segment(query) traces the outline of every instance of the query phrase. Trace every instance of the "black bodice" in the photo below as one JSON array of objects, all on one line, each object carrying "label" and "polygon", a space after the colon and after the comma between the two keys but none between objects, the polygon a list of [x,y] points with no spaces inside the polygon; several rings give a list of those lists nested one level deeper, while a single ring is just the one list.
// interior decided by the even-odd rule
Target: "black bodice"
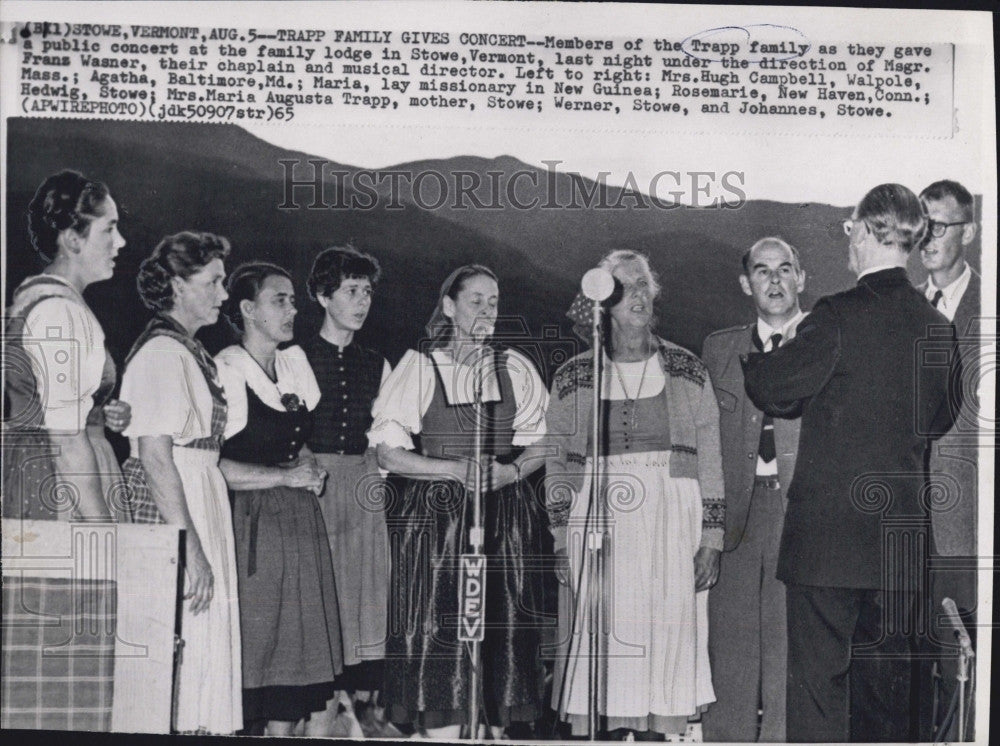
[{"label": "black bodice", "polygon": [[241,462],[272,465],[293,461],[312,432],[313,414],[303,406],[295,411],[276,410],[263,403],[251,388],[247,386],[248,413],[246,426],[238,433],[225,441],[222,450],[222,457]]}]

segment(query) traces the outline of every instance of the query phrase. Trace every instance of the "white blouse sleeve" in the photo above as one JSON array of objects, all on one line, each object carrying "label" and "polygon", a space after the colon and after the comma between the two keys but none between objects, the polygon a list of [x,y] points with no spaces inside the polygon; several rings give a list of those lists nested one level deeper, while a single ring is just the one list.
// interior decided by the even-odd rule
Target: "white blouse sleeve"
[{"label": "white blouse sleeve", "polygon": [[92,396],[100,384],[105,362],[104,334],[92,313],[78,302],[58,297],[45,299],[34,306],[25,319],[25,350],[31,361],[44,411],[43,426],[51,430],[76,432],[85,427],[87,415],[93,407]]},{"label": "white blouse sleeve", "polygon": [[316,407],[321,397],[321,392],[313,371],[304,350],[296,345],[278,351],[276,355],[276,371],[278,382],[277,386],[281,394],[293,393],[300,397],[310,411]]},{"label": "white blouse sleeve", "polygon": [[546,435],[545,414],[548,403],[548,392],[533,363],[520,352],[510,349],[507,353],[507,368],[513,387],[516,406],[516,414],[513,426],[514,431],[513,446],[529,446],[541,440]]},{"label": "white blouse sleeve", "polygon": [[248,401],[246,391],[246,379],[236,365],[231,365],[228,361],[225,349],[215,357],[220,381],[223,387],[227,402],[227,418],[224,436],[227,440],[240,432],[246,427],[248,416]]},{"label": "white blouse sleeve", "polygon": [[212,398],[203,374],[194,358],[180,342],[163,335],[156,335],[136,353],[124,371],[120,398],[131,405],[131,422],[122,434],[130,438],[169,435],[177,442],[181,443],[208,436],[211,432]]},{"label": "white blouse sleeve", "polygon": [[413,350],[408,350],[399,363],[385,379],[373,407],[373,424],[368,432],[369,448],[379,444],[411,450],[415,447],[411,436],[420,433],[422,417],[427,410],[433,397],[434,387],[434,373],[431,361],[425,356]]}]

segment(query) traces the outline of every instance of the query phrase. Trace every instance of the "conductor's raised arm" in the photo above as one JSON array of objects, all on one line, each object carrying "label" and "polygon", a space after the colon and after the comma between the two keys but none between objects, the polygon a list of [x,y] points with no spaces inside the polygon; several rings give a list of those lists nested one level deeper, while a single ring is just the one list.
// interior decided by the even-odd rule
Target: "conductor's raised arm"
[{"label": "conductor's raised arm", "polygon": [[794,339],[768,353],[751,353],[741,358],[746,391],[755,405],[769,415],[781,417],[793,417],[799,414],[804,403],[822,390],[834,376],[841,353],[841,337],[835,310],[822,299],[799,326]]}]

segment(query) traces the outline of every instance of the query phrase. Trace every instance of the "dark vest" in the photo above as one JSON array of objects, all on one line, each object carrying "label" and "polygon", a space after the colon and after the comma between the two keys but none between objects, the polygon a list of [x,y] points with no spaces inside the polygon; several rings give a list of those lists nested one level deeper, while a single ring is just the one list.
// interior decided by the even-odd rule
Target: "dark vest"
[{"label": "dark vest", "polygon": [[[473,456],[475,447],[475,407],[471,404],[448,404],[444,392],[444,386],[439,369],[431,357],[435,378],[435,386],[432,400],[421,421],[420,449],[422,454],[433,458],[450,459]],[[507,367],[505,354],[501,351],[495,351],[494,364],[499,385],[500,401],[485,403],[483,416],[484,434],[483,453],[496,457],[502,462],[506,463],[513,451],[512,443],[514,434],[513,425],[517,412],[513,386]]]},{"label": "dark vest", "polygon": [[313,420],[312,413],[304,406],[292,411],[276,410],[264,403],[248,384],[246,390],[248,409],[246,427],[225,441],[220,456],[239,462],[272,465],[294,461],[298,456],[303,443],[310,436]]},{"label": "dark vest", "polygon": [[354,343],[341,348],[317,336],[303,346],[321,391],[321,398],[314,412],[314,426],[308,445],[314,453],[362,454],[367,449],[368,443],[366,434],[372,423],[372,407],[379,391],[385,359],[379,353]]}]

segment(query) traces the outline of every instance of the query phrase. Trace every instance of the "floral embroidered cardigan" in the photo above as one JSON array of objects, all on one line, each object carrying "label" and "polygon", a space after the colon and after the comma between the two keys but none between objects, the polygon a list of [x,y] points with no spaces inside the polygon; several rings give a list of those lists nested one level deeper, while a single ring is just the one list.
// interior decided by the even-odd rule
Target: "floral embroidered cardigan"
[{"label": "floral embroidered cardigan", "polygon": [[[719,410],[707,369],[697,356],[673,343],[657,338],[659,357],[665,380],[663,395],[666,399],[670,422],[665,422],[671,445],[669,460],[670,477],[698,479],[703,506],[701,546],[722,550],[724,526],[724,486],[721,456]],[[567,523],[572,502],[582,489],[590,439],[593,386],[593,351],[589,350],[564,363],[556,373],[546,414],[547,443],[551,451],[546,461],[546,503],[556,550],[565,549]]]}]

